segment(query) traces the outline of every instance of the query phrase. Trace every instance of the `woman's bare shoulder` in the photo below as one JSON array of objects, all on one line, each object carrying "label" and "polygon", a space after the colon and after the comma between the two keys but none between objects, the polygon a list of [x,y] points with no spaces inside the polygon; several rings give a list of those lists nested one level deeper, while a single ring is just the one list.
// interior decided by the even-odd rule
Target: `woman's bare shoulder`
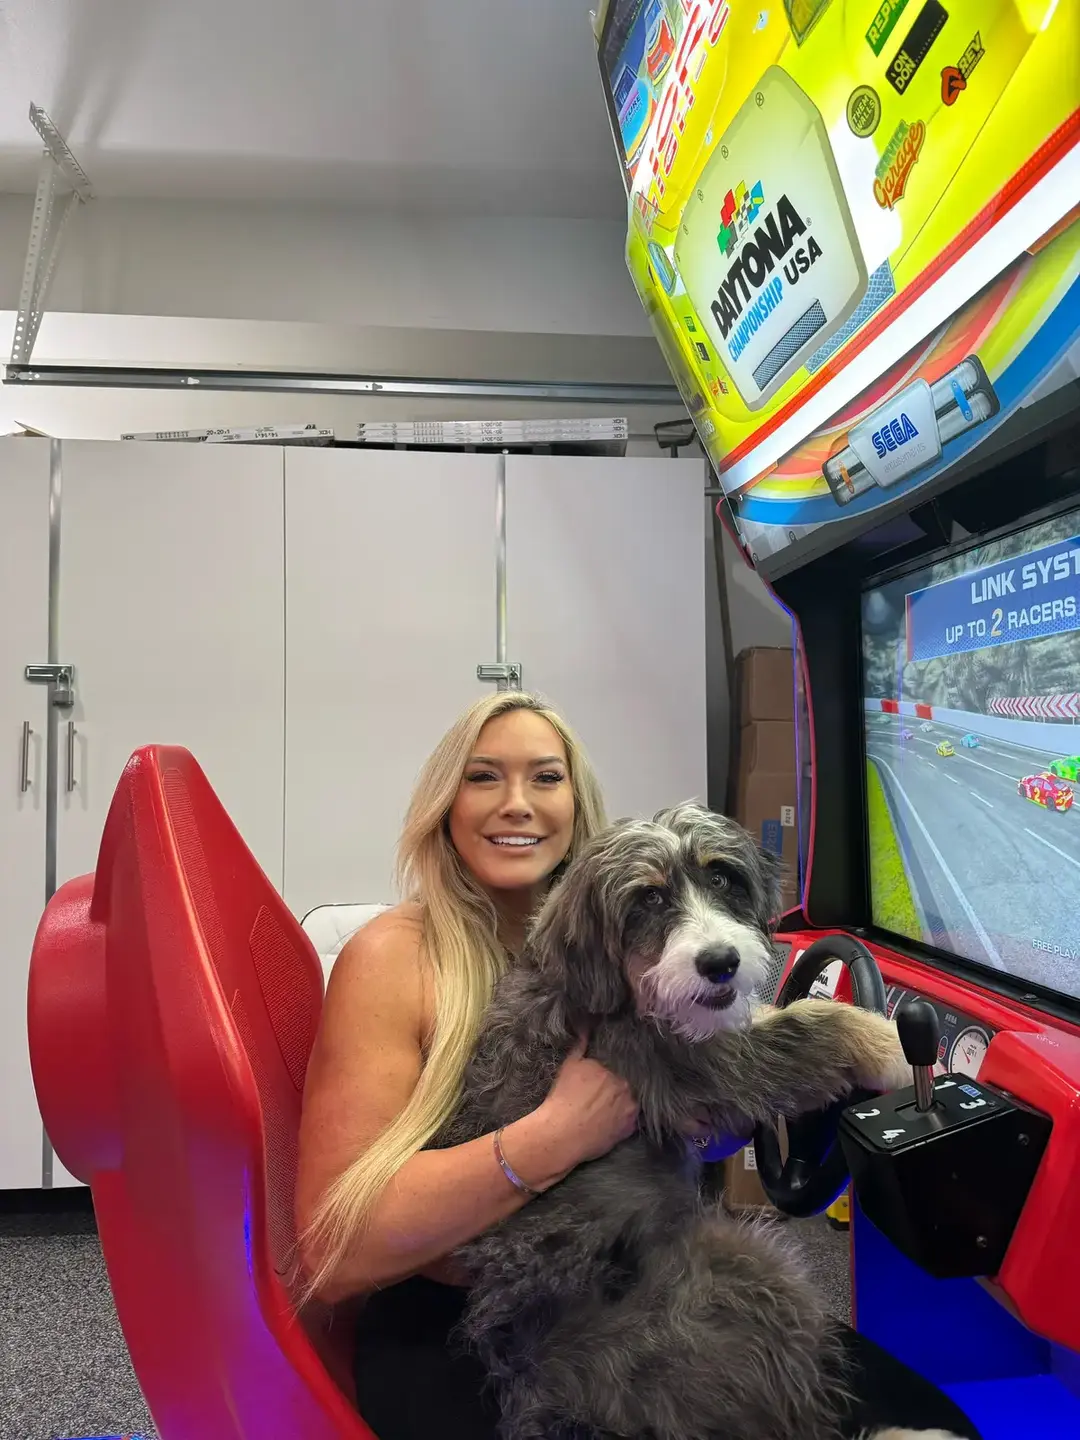
[{"label": "woman's bare shoulder", "polygon": [[343,946],[333,967],[332,979],[340,973],[354,983],[358,981],[378,984],[383,980],[400,982],[419,969],[422,937],[422,922],[419,907],[411,903],[403,903],[383,912],[362,926]]},{"label": "woman's bare shoulder", "polygon": [[325,994],[316,1058],[334,1055],[337,1067],[358,1063],[357,1056],[392,1046],[420,1047],[427,1029],[427,1006],[420,958],[422,929],[417,907],[396,906],[366,923],[343,946],[332,967]]},{"label": "woman's bare shoulder", "polygon": [[302,1119],[298,1189],[299,1214],[310,1217],[312,1204],[326,1186],[372,1143],[407,1103],[422,1070],[427,1021],[419,958],[421,926],[416,912],[397,906],[367,923],[344,945],[331,970],[318,1032],[307,1071]]}]

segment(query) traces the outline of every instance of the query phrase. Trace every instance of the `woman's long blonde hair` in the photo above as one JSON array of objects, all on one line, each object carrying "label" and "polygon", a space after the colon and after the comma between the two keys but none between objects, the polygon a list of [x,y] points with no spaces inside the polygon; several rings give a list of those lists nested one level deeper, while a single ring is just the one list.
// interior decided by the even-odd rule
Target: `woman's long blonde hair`
[{"label": "woman's long blonde hair", "polygon": [[508,958],[498,936],[496,907],[459,858],[449,836],[448,815],[483,726],[495,718],[515,710],[528,710],[546,719],[562,739],[576,804],[569,858],[606,823],[601,791],[585,752],[565,722],[538,697],[522,692],[504,692],[483,698],[468,709],[443,737],[420,772],[399,839],[396,870],[400,897],[419,906],[422,929],[422,951],[432,979],[434,1012],[433,1041],[416,1087],[402,1111],[326,1191],[315,1210],[305,1240],[305,1251],[317,1257],[317,1271],[309,1276],[312,1292],[334,1272],[344,1253],[368,1219],[380,1196],[404,1163],[425,1146],[451,1116],[459,1100],[464,1070],[475,1046],[482,1017]]}]

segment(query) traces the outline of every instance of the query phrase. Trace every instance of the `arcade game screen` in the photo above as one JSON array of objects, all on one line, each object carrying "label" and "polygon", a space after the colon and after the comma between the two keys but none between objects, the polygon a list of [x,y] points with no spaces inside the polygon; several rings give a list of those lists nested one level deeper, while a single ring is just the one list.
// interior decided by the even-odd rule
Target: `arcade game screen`
[{"label": "arcade game screen", "polygon": [[863,692],[865,697],[866,797],[872,910],[875,926],[1072,998],[1080,998],[1080,580],[1080,511],[1074,510],[869,588],[862,597]]}]

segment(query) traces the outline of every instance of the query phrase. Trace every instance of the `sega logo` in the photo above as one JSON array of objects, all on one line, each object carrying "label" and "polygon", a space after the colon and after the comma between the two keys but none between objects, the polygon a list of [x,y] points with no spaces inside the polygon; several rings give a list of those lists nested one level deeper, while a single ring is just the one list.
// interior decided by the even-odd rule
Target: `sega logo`
[{"label": "sega logo", "polygon": [[895,451],[912,439],[918,437],[919,432],[906,413],[902,412],[899,417],[895,418],[871,434],[871,441],[879,458],[883,458],[888,452]]}]

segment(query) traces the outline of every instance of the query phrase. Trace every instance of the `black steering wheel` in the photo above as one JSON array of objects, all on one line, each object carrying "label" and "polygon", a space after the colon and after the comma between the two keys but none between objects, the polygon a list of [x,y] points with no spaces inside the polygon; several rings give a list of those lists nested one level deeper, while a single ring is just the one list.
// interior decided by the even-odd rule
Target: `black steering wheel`
[{"label": "black steering wheel", "polygon": [[[834,1202],[846,1186],[850,1172],[837,1137],[840,1115],[849,1105],[869,1098],[872,1092],[856,1090],[818,1111],[809,1112],[787,1122],[788,1156],[783,1162],[777,1129],[770,1125],[758,1125],[755,1130],[754,1143],[758,1175],[766,1195],[778,1210],[799,1219],[818,1214]],[[828,962],[840,959],[850,974],[854,1004],[885,1016],[887,1006],[884,982],[876,962],[866,946],[848,934],[823,936],[799,956],[774,1001],[779,1009],[805,997]]]}]

